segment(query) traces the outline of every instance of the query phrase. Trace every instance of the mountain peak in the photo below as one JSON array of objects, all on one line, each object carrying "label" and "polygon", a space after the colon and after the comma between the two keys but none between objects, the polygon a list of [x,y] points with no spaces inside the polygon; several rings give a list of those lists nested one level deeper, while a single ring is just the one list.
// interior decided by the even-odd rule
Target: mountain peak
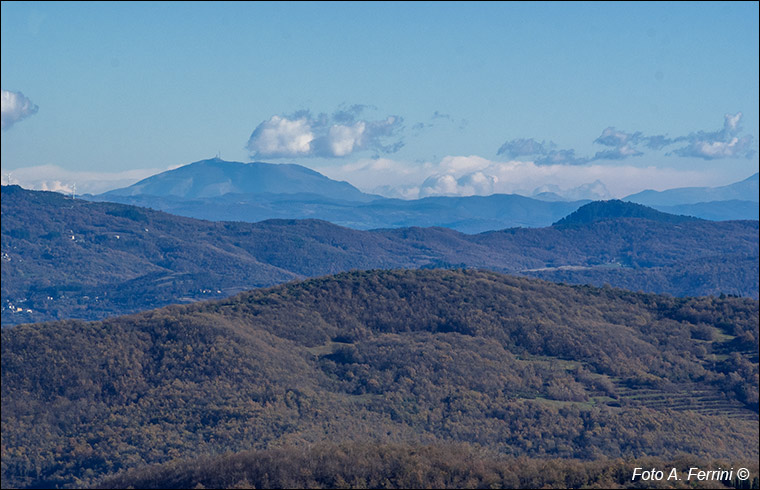
[{"label": "mountain peak", "polygon": [[760,190],[758,186],[759,177],[757,173],[741,181],[727,185],[715,187],[689,187],[677,188],[660,191],[646,190],[627,196],[623,200],[650,206],[673,206],[687,204],[705,203],[716,201],[745,201],[757,203]]},{"label": "mountain peak", "polygon": [[367,202],[375,197],[363,193],[349,183],[332,180],[318,172],[296,164],[276,164],[260,162],[247,163],[223,160],[218,157],[198,161],[154,175],[128,187],[109,191],[101,196],[108,198],[114,196],[137,196],[142,195],[188,199],[211,198],[231,194],[316,194],[340,200]]},{"label": "mountain peak", "polygon": [[626,218],[641,218],[661,222],[674,223],[697,220],[697,218],[687,216],[675,215],[661,212],[649,207],[639,204],[618,200],[608,200],[606,201],[594,201],[583,206],[569,215],[553,224],[553,226],[568,226],[586,224],[607,219]]}]

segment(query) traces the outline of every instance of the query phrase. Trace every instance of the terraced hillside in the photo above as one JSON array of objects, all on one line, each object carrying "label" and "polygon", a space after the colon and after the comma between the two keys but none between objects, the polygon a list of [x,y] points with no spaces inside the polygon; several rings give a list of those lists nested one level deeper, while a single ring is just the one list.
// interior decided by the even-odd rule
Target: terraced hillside
[{"label": "terraced hillside", "polygon": [[606,288],[561,285],[478,270],[398,270],[345,273],[241,294],[225,300],[177,306],[96,322],[68,321],[18,326],[2,330],[3,486],[81,486],[128,468],[232,451],[303,446],[323,442],[426,444],[459,441],[512,457],[595,459],[604,458],[676,457],[680,455],[734,461],[758,459],[758,301],[732,297],[678,298]]}]

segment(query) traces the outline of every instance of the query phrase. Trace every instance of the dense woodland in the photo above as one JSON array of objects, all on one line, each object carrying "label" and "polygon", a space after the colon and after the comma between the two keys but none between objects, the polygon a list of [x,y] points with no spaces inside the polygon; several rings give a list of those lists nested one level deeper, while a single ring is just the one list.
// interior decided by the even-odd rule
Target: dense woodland
[{"label": "dense woodland", "polygon": [[611,285],[628,289],[687,296],[728,294],[758,298],[759,236],[757,221],[711,222],[667,215],[639,205],[617,201],[590,204],[550,228],[515,228],[470,236],[445,228],[408,228],[366,231],[353,230],[314,220],[272,220],[259,223],[208,222],[120,204],[88,202],[50,192],[26,191],[17,186],[2,186],[2,325],[70,318],[93,320],[178,303],[225,297],[249,289],[357,269],[392,268],[481,268],[576,284]]},{"label": "dense woodland", "polygon": [[[502,486],[524,477],[527,485],[567,486],[571,475],[601,474],[599,482],[607,482],[619,459],[689,457],[735,464],[758,459],[758,300],[733,297],[686,298],[631,292],[609,287],[570,286],[476,270],[393,270],[344,273],[245,293],[223,300],[176,306],[92,323],[74,320],[18,326],[2,330],[2,486],[71,487],[97,484],[102,478],[134,468],[126,477],[143,487],[142,478],[219,485],[219,467],[241,458],[266,462],[242,467],[223,484],[280,485],[292,453],[346,467],[345,457],[329,449],[308,453],[315,443],[358,444],[372,462],[380,452],[401,461],[378,471],[358,462],[354,472],[335,471],[349,487],[361,478],[375,486],[374,474],[399,475],[381,486],[474,485],[435,466],[454,463],[450,444],[466,444],[470,451],[487,451],[491,456],[463,470],[465,476]],[[314,474],[314,466],[305,466],[294,483],[316,481],[315,486],[342,486],[342,482]],[[525,475],[509,473],[517,462],[501,458],[529,458]],[[426,470],[415,454],[437,461]],[[540,469],[543,459],[558,469],[553,474]],[[216,455],[254,450],[241,456],[213,459]],[[271,466],[267,481],[256,469]],[[208,464],[181,461],[204,456]],[[171,462],[170,466],[145,469],[145,465]],[[550,481],[534,480],[543,474],[554,475]],[[188,464],[198,473],[184,474]],[[284,452],[254,452],[279,448]]]},{"label": "dense woodland", "polygon": [[[591,461],[564,459],[547,459],[506,457],[465,443],[438,443],[434,445],[414,445],[366,443],[336,444],[324,443],[309,447],[289,447],[245,452],[213,457],[202,457],[187,461],[179,460],[129,471],[97,482],[95,488],[395,488],[659,488],[758,488],[758,464],[755,460],[741,463],[735,467],[725,461],[708,460],[686,456],[670,459],[648,457],[634,460],[602,459]],[[730,478],[698,480],[693,475],[688,482],[690,468],[735,469]],[[663,480],[647,481],[633,477],[634,468],[666,470]],[[737,477],[736,471],[740,466],[750,470],[750,478],[743,480]],[[673,467],[681,480],[667,479]]]}]

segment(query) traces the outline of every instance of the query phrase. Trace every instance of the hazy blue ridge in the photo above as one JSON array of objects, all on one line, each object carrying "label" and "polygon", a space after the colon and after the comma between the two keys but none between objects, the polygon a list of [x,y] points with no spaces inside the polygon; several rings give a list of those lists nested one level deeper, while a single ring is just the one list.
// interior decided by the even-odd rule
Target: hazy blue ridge
[{"label": "hazy blue ridge", "polygon": [[[214,221],[233,221],[256,222],[272,219],[321,219],[338,225],[361,230],[417,226],[426,227],[437,226],[450,228],[466,233],[476,233],[515,227],[541,227],[551,225],[591,201],[587,200],[568,201],[550,193],[532,197],[510,194],[459,197],[439,196],[410,200],[395,199],[364,193],[346,182],[335,181],[315,171],[296,164],[284,164],[227,162],[217,158],[196,162],[149,177],[133,185],[94,196],[82,196],[88,200],[117,202],[160,210],[181,216]],[[758,219],[758,178],[757,174],[745,180],[724,187],[672,189],[667,191],[646,191],[626,197],[624,201],[647,205],[667,213],[713,220]]]},{"label": "hazy blue ridge", "polygon": [[215,221],[236,221],[255,222],[271,219],[319,219],[355,229],[368,229],[416,226],[442,226],[468,233],[474,233],[517,226],[532,227],[547,226],[589,201],[545,201],[517,195],[503,195],[460,197],[430,197],[414,200],[391,199],[364,193],[347,183],[335,181],[317,172],[296,164],[244,163],[210,159],[196,162],[152,176],[130,186],[94,196],[83,196],[90,200],[116,202],[155,209],[182,216]]},{"label": "hazy blue ridge", "polygon": [[754,201],[730,200],[724,201],[700,202],[698,203],[674,205],[671,206],[659,205],[652,206],[658,210],[667,213],[691,216],[714,221],[739,220],[757,220],[760,218],[758,202]]},{"label": "hazy blue ridge", "polygon": [[627,196],[623,200],[651,206],[672,206],[701,203],[708,204],[714,201],[748,201],[757,204],[760,199],[759,173],[755,174],[742,181],[724,186],[714,187],[692,187],[678,188],[661,191],[647,190]]},{"label": "hazy blue ridge", "polygon": [[231,194],[298,194],[302,193],[328,196],[332,198],[356,201],[368,201],[378,197],[363,193],[349,183],[332,180],[317,172],[297,164],[274,164],[258,162],[247,163],[226,161],[215,158],[199,161],[151,176],[127,187],[106,192],[101,196],[135,196],[139,195],[166,196],[185,198],[211,198]]}]

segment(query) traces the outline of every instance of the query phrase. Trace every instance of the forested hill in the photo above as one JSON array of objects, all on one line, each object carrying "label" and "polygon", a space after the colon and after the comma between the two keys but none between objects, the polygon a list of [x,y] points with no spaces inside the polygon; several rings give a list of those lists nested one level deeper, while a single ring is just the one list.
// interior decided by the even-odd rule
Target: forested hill
[{"label": "forested hill", "polygon": [[739,298],[678,298],[603,288],[567,286],[484,271],[399,270],[346,273],[244,293],[229,299],[178,306],[97,322],[67,321],[19,326],[1,331],[3,451],[2,486],[82,486],[122,469],[231,451],[347,442],[425,444],[448,441],[474,444],[501,454],[537,458],[602,458],[675,457],[681,454],[732,462],[758,458],[758,301]]},{"label": "forested hill", "polygon": [[[644,218],[613,216],[574,225],[542,228],[516,228],[470,236],[445,228],[412,228],[366,231],[354,230],[315,220],[272,220],[258,223],[208,222],[120,204],[83,201],[50,192],[28,191],[16,186],[2,186],[2,325],[68,318],[97,319],[177,303],[228,296],[244,290],[353,269],[478,267],[571,283],[609,284],[623,288],[679,295],[733,294],[758,298],[758,221],[713,222],[697,220],[677,224]],[[602,210],[612,204],[597,203]]]},{"label": "forested hill", "polygon": [[556,226],[569,226],[586,224],[608,219],[623,218],[641,218],[654,221],[666,223],[682,223],[696,220],[697,218],[672,214],[661,212],[649,207],[639,204],[618,200],[610,200],[608,201],[597,201],[584,205],[566,217],[553,224]]}]

